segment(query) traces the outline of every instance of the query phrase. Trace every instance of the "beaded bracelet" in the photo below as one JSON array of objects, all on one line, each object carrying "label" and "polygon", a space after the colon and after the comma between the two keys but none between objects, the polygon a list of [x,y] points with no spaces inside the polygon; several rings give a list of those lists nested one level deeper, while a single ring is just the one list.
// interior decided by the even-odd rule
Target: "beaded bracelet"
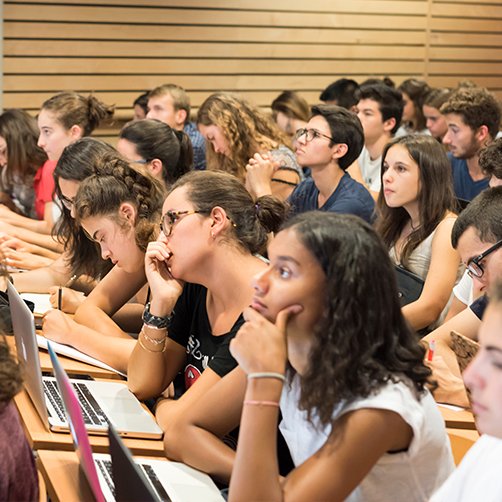
[{"label": "beaded bracelet", "polygon": [[246,405],[266,406],[276,407],[279,408],[279,403],[274,401],[258,400],[245,400],[243,404]]},{"label": "beaded bracelet", "polygon": [[145,346],[142,342],[140,338],[138,338],[139,345],[145,350],[151,353],[161,353],[165,352],[167,345],[168,344],[164,344],[164,346],[162,350],[153,350]]},{"label": "beaded bracelet", "polygon": [[285,375],[277,372],[256,372],[254,373],[249,373],[247,376],[248,379],[252,379],[271,378],[281,380],[283,383],[286,380]]},{"label": "beaded bracelet", "polygon": [[165,344],[166,338],[167,340],[167,335],[165,336],[161,339],[156,339],[152,338],[146,334],[146,333],[143,328],[140,332],[140,335],[144,335],[142,336],[146,339],[145,340],[157,346],[163,343]]}]

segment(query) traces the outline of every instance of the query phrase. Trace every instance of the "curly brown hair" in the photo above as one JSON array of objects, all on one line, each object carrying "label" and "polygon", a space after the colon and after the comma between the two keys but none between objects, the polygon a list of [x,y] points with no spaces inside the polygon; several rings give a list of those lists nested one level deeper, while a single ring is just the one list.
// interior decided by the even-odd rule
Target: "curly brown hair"
[{"label": "curly brown hair", "polygon": [[483,124],[487,127],[491,137],[495,138],[500,128],[501,114],[501,109],[496,97],[485,88],[475,87],[467,88],[463,87],[454,91],[448,100],[441,106],[440,111],[443,114],[456,114],[461,116],[464,123],[476,132]]},{"label": "curly brown hair", "polygon": [[198,110],[197,119],[197,124],[201,124],[206,126],[215,125],[219,127],[226,138],[232,150],[231,158],[215,152],[211,144],[206,150],[207,170],[222,170],[235,175],[241,180],[245,179],[245,167],[252,156],[259,151],[266,151],[276,148],[282,144],[288,144],[289,140],[285,134],[278,127],[271,118],[239,96],[228,93],[215,93],[208,97]]},{"label": "curly brown hair", "polygon": [[479,164],[483,172],[488,176],[494,176],[499,179],[502,179],[502,138],[498,138],[493,143],[482,149],[479,155]]},{"label": "curly brown hair", "polygon": [[145,169],[133,167],[123,159],[112,153],[103,155],[98,161],[93,174],[81,182],[76,196],[74,200],[74,207],[77,223],[88,217],[100,215],[116,217],[121,204],[127,201],[137,207],[137,214],[135,226],[136,243],[141,250],[145,252],[149,241],[154,240],[158,231],[158,223],[160,219],[162,206],[165,194],[162,184],[151,176]]},{"label": "curly brown hair", "polygon": [[297,215],[286,223],[283,229],[292,229],[300,241],[318,262],[325,274],[324,314],[315,327],[307,371],[301,378],[300,408],[307,411],[309,420],[318,419],[324,426],[331,423],[334,411],[340,403],[366,397],[375,392],[388,382],[404,381],[419,394],[424,391],[432,371],[422,362],[426,351],[403,317],[398,297],[395,275],[388,252],[373,228],[356,216],[315,211]]},{"label": "curly brown hair", "polygon": [[0,403],[2,404],[7,403],[20,391],[23,381],[20,367],[10,353],[9,347],[4,336],[2,336],[0,340]]}]

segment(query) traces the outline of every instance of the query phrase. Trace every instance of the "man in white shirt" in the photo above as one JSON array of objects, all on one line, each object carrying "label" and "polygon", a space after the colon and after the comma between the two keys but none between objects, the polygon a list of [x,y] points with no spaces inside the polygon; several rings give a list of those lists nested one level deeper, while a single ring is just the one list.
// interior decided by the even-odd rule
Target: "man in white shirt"
[{"label": "man in white shirt", "polygon": [[401,93],[397,90],[384,84],[370,84],[361,86],[356,94],[358,101],[357,107],[358,111],[358,116],[363,126],[365,143],[362,151],[357,161],[347,170],[353,178],[365,184],[376,200],[381,186],[381,158],[385,145],[390,141],[400,125],[404,104]]}]

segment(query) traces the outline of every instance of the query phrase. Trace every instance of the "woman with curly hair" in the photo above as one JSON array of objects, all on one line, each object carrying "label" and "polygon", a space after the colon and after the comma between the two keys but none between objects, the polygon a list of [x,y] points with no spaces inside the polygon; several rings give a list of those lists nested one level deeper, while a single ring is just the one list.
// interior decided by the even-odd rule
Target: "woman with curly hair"
[{"label": "woman with curly hair", "polygon": [[405,317],[416,330],[434,326],[441,321],[446,312],[452,289],[459,278],[460,257],[451,244],[451,232],[456,218],[451,169],[446,153],[439,142],[430,136],[418,135],[411,135],[395,139],[385,147],[382,156],[382,168],[381,172],[382,186],[377,203],[377,230],[389,250],[393,262],[420,277],[425,282],[420,298],[402,307]]},{"label": "woman with curly hair", "polygon": [[[197,124],[208,145],[206,152],[208,170],[223,170],[234,175],[246,184],[249,191],[256,197],[270,193],[284,200],[288,197],[294,188],[303,178],[303,173],[296,160],[294,153],[286,145],[289,140],[273,121],[256,107],[236,95],[225,93],[217,93],[208,97],[200,107],[197,116]],[[255,167],[255,162],[249,163],[250,159],[268,161]]]},{"label": "woman with curly hair", "polygon": [[[269,246],[270,266],[254,278],[255,297],[243,314],[246,321],[229,347],[239,366],[200,400],[176,435],[165,439],[166,453],[228,482],[231,474],[230,500],[325,500],[338,501],[425,500],[451,471],[453,464],[443,420],[426,385],[431,372],[423,363],[424,350],[410,330],[400,310],[392,266],[385,248],[372,228],[356,216],[331,213],[307,212],[290,219]],[[280,481],[275,446],[279,408],[282,414],[280,427],[296,467],[284,480]],[[218,439],[240,421],[239,441],[236,455]],[[225,402],[224,409],[215,403]]]},{"label": "woman with curly hair", "polygon": [[25,435],[15,406],[11,399],[22,389],[22,377],[20,368],[11,355],[5,339],[0,337],[0,472],[0,500],[4,501],[11,500],[39,500],[38,476],[32,452]]},{"label": "woman with curly hair", "polygon": [[[73,346],[121,371],[126,371],[131,338],[129,332],[139,331],[142,307],[146,301],[147,290],[144,266],[145,253],[148,242],[155,238],[164,194],[162,184],[149,175],[142,167],[134,168],[115,152],[102,154],[96,161],[92,173],[79,183],[73,181],[74,195],[66,201],[75,220],[89,240],[100,248],[103,260],[110,260],[114,267],[99,283],[77,309],[73,318],[59,310],[52,310],[46,313],[43,319],[43,333],[47,338]],[[136,295],[137,300],[123,316],[120,327],[111,317]],[[60,188],[69,192],[72,181],[59,179]]]}]

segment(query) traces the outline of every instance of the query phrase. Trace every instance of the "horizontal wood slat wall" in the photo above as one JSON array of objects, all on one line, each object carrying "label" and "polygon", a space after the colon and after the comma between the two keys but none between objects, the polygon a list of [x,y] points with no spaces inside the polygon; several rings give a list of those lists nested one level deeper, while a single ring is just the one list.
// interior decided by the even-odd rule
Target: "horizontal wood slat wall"
[{"label": "horizontal wood slat wall", "polygon": [[298,90],[311,103],[316,102],[321,90],[332,81],[345,76],[361,81],[369,77],[387,75],[398,83],[409,77],[426,78],[433,86],[455,86],[459,80],[469,79],[492,90],[502,98],[502,2],[491,0],[312,0],[305,2],[285,0],[94,0],[4,0],[3,10],[4,54],[3,107],[22,107],[36,113],[41,103],[57,91],[68,90],[94,94],[106,102],[116,104],[119,121],[113,127],[99,131],[100,136],[114,134],[122,121],[132,117],[131,103],[141,92],[165,82],[175,82],[187,88],[195,110],[211,92],[216,90],[237,91],[261,106],[267,106],[284,89]]}]

